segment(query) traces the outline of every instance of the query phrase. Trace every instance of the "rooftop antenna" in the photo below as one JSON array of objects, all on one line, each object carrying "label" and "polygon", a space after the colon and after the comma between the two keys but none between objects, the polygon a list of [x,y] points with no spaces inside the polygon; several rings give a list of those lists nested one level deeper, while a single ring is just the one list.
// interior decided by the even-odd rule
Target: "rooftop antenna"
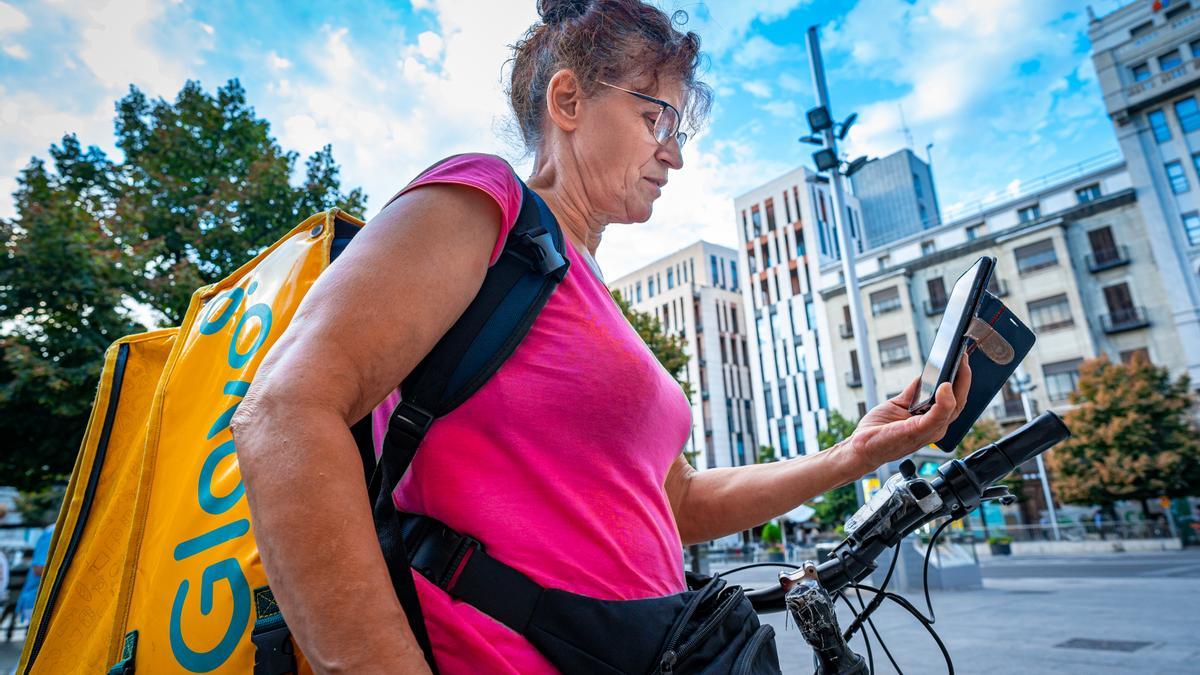
[{"label": "rooftop antenna", "polygon": [[902,103],[897,103],[906,143],[906,148],[911,149],[913,148],[914,144],[913,138],[905,117]]}]

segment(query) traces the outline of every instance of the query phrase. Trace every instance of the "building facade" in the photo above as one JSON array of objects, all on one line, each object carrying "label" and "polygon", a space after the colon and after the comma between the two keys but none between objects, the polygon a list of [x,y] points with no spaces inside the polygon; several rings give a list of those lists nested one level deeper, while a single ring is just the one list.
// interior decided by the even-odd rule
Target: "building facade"
[{"label": "building facade", "polygon": [[[929,351],[955,280],[983,255],[998,259],[990,290],[1037,334],[1037,341],[1020,366],[1036,386],[1031,394],[1035,412],[1048,409],[1063,412],[1069,406],[1068,397],[1077,386],[1081,361],[1104,354],[1114,361],[1126,361],[1140,354],[1178,374],[1187,367],[1180,336],[1150,234],[1129,172],[1120,161],[1065,177],[1062,181],[993,205],[971,216],[876,249],[868,249],[857,263],[866,324],[871,341],[871,358],[881,396],[893,397],[917,376]],[[833,337],[826,360],[838,377],[831,392],[833,404],[853,418],[866,412],[859,373],[863,355],[857,354],[848,319],[848,303],[837,265],[827,264],[822,268],[820,294],[825,301],[824,328]],[[1007,427],[1026,421],[1019,393],[1005,386],[985,414]],[[1029,470],[1026,490],[1036,509],[1041,499],[1037,475]]]},{"label": "building facade", "polygon": [[[822,261],[835,261],[840,254],[833,224],[833,208],[828,181],[803,166],[735,199],[739,245],[738,254],[744,270],[743,299],[753,319],[747,331],[753,396],[760,444],[769,446],[776,457],[791,457],[818,451],[817,430],[825,425],[829,406],[822,343],[828,339],[819,326],[824,307],[816,286]],[[857,199],[848,196],[847,219],[855,233],[862,220]]]},{"label": "building facade", "polygon": [[635,310],[651,314],[658,318],[665,332],[682,338],[689,358],[685,379],[691,389],[693,426],[691,437],[683,450],[699,468],[737,466],[755,462],[756,442],[746,326],[747,320],[740,291],[739,260],[735,251],[727,247],[699,241],[611,282],[608,288],[621,294]]},{"label": "building facade", "polygon": [[1195,3],[1178,0],[1146,0],[1129,4],[1102,17],[1092,16],[1089,31],[1097,75],[1144,222],[1150,250],[1157,265],[1166,301],[1163,309],[1177,328],[1184,363],[1193,383],[1200,387],[1200,160],[1200,9]]},{"label": "building facade", "polygon": [[934,227],[941,223],[931,167],[907,148],[885,157],[871,160],[857,171],[850,179],[855,197],[859,200],[863,218],[863,247],[875,248]]}]

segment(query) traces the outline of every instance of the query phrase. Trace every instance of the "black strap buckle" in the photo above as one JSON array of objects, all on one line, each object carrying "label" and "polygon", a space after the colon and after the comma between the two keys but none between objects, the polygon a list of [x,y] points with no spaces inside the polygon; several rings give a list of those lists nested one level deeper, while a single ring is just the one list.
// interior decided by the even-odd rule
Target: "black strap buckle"
[{"label": "black strap buckle", "polygon": [[479,541],[469,536],[459,534],[440,524],[425,528],[424,536],[411,548],[410,557],[411,566],[440,588],[449,591],[451,583],[464,563],[475,550],[483,551],[484,547]]},{"label": "black strap buckle", "polygon": [[268,630],[260,631],[254,630],[251,635],[251,640],[255,647],[254,675],[284,675],[296,672],[296,661],[290,631],[286,625],[282,624],[278,627]]},{"label": "black strap buckle", "polygon": [[403,399],[393,412],[389,422],[389,429],[400,431],[418,439],[422,439],[436,418],[433,414]]},{"label": "black strap buckle", "polygon": [[549,232],[544,229],[539,229],[536,234],[527,232],[521,235],[521,240],[533,253],[536,259],[535,268],[544,276],[555,276],[560,282],[566,274],[568,263],[555,246],[553,238]]}]

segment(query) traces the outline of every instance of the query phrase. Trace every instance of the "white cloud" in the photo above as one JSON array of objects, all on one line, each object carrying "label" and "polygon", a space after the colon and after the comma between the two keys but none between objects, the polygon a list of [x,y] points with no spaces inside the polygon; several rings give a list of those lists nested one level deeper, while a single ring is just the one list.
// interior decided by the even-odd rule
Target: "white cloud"
[{"label": "white cloud", "polygon": [[29,57],[29,53],[22,45],[16,44],[8,44],[3,47],[3,52],[14,59],[21,60],[27,60]]},{"label": "white cloud", "polygon": [[789,72],[785,72],[780,75],[778,82],[781,89],[795,93],[806,93],[810,91],[810,84]]},{"label": "white cloud", "polygon": [[286,70],[292,67],[292,62],[289,60],[281,56],[273,50],[268,53],[268,65],[273,70]]},{"label": "white cloud", "polygon": [[[1089,57],[1074,53],[1080,35],[1086,32],[1086,21],[1076,3],[1059,0],[861,0],[843,19],[822,33],[826,54],[841,52],[847,58],[831,76],[831,83],[850,78],[881,81],[908,92],[896,98],[860,107],[858,124],[851,130],[846,148],[852,154],[887,155],[905,144],[900,104],[919,148],[931,140],[941,149],[939,183],[953,183],[955,175],[975,175],[980,165],[1001,172],[1024,163],[1035,145],[1044,162],[1053,162],[1053,147],[1039,143],[1038,122],[1051,118],[1052,110],[1079,120],[1095,119],[1103,114]],[[1037,63],[1035,72],[1022,74],[1019,69],[1024,63]],[[1085,86],[1067,86],[1072,75]],[[978,191],[980,187],[963,185],[962,189]]]},{"label": "white cloud", "polygon": [[5,2],[0,2],[0,34],[11,33],[18,33],[23,31],[31,25],[28,18],[22,11],[10,4]]},{"label": "white cloud", "polygon": [[771,98],[771,90],[768,84],[762,81],[754,80],[742,82],[742,88],[747,92],[759,98]]},{"label": "white cloud", "polygon": [[797,119],[799,115],[795,101],[789,100],[776,100],[759,105],[759,107],[775,117],[786,119]]},{"label": "white cloud", "polygon": [[[741,49],[745,42],[745,37],[754,21],[769,22],[783,18],[799,7],[809,4],[813,0],[758,0],[754,2],[738,2],[723,0],[719,2],[705,2],[703,12],[691,5],[675,2],[689,13],[689,22],[685,28],[697,32],[702,38],[702,48],[717,57],[735,49]],[[675,8],[670,2],[658,2],[667,12]]]},{"label": "white cloud", "polygon": [[756,35],[747,39],[733,53],[732,59],[735,64],[747,68],[760,67],[776,63],[781,60],[787,55],[787,51],[780,45],[776,44],[761,36]]}]

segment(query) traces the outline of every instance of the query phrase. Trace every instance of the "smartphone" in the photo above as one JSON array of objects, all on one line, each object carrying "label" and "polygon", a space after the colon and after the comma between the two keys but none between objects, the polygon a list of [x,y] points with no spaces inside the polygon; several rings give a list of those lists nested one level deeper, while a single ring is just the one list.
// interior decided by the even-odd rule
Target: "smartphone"
[{"label": "smartphone", "polygon": [[944,382],[952,382],[957,372],[967,340],[965,333],[972,317],[976,315],[983,293],[989,282],[996,263],[995,257],[983,256],[958,279],[952,290],[927,360],[922,371],[919,389],[909,407],[910,414],[924,414],[933,406],[936,389]]}]

